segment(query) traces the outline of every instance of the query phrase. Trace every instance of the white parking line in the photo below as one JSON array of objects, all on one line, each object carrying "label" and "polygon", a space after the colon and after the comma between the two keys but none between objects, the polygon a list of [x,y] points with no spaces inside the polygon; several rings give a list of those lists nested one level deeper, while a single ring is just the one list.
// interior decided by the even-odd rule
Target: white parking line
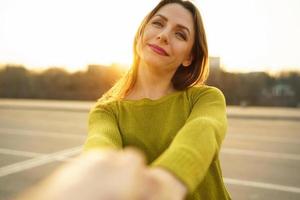
[{"label": "white parking line", "polygon": [[81,150],[82,146],[81,146],[73,148],[69,149],[68,149],[58,152],[46,155],[41,156],[31,159],[13,164],[0,168],[0,177],[6,176],[10,174],[12,174],[23,171],[29,169],[46,164],[59,160],[63,160],[71,156],[79,154]]},{"label": "white parking line", "polygon": [[280,185],[276,184],[265,183],[261,182],[250,181],[240,180],[236,179],[224,178],[224,182],[227,184],[232,185],[237,185],[242,186],[253,187],[263,189],[277,190],[280,191],[296,193],[300,193],[300,188],[296,187]]},{"label": "white parking line", "polygon": [[[79,154],[81,150],[82,146],[78,146],[80,147],[76,147],[58,152],[51,154],[46,155],[42,155],[30,152],[26,152],[33,155],[38,155],[38,157],[28,160],[10,165],[0,168],[0,177],[6,176],[12,174],[19,172],[39,166],[50,163],[54,161],[63,160],[68,160],[72,156]],[[236,185],[249,187],[253,187],[263,189],[275,190],[280,191],[296,193],[300,193],[300,188],[297,187],[287,186],[275,184],[259,182],[243,180],[227,178],[223,178],[225,183],[231,185]],[[226,153],[232,153],[245,154],[245,150],[229,149],[224,148],[223,151],[225,150]],[[256,156],[259,155],[258,151],[250,151],[252,155]],[[14,152],[19,153],[18,151],[10,150],[6,152]],[[5,152],[5,149],[0,149],[0,153],[1,151]],[[19,152],[22,153],[24,152]]]},{"label": "white parking line", "polygon": [[36,157],[41,156],[46,154],[37,153],[33,152],[21,151],[8,149],[0,148],[0,154],[4,154],[17,156],[28,157]]},{"label": "white parking line", "polygon": [[257,136],[253,135],[239,134],[228,134],[226,137],[226,139],[241,139],[252,140],[259,141],[272,142],[281,143],[296,144],[300,144],[300,140],[298,139],[290,139],[282,137],[270,136]]},{"label": "white parking line", "polygon": [[223,148],[222,150],[221,148],[221,153],[237,155],[243,155],[259,157],[265,157],[270,158],[283,159],[294,160],[299,161],[300,159],[300,155],[298,154],[293,154],[279,153],[267,152],[263,151],[245,150],[233,148]]},{"label": "white parking line", "polygon": [[87,136],[85,135],[79,135],[62,133],[54,132],[49,132],[36,130],[32,130],[14,129],[4,128],[0,128],[0,134],[18,135],[38,136],[47,137],[58,138],[75,139],[83,139]]},{"label": "white parking line", "polygon": [[[31,152],[23,151],[14,150],[8,149],[0,148],[0,154],[3,154],[17,156],[28,157],[33,158],[47,155],[47,154]],[[64,161],[62,162],[66,161],[69,162],[67,161],[72,161],[73,159],[74,158],[61,157],[59,158],[57,158],[56,161]]]}]

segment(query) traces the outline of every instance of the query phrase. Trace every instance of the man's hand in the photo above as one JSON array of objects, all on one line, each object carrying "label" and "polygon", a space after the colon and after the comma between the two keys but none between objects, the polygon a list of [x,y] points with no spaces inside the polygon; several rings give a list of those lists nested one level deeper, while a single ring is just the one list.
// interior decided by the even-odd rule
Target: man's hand
[{"label": "man's hand", "polygon": [[170,173],[163,169],[157,168],[147,168],[144,157],[139,151],[129,148],[121,151],[111,150],[104,150],[90,151],[79,156],[69,163],[62,166],[49,177],[36,186],[20,196],[17,200],[65,200],[69,199],[76,200],[165,200],[183,200],[186,193],[186,187]]},{"label": "man's hand", "polygon": [[17,199],[22,200],[28,199],[33,200],[64,200],[68,199],[77,200],[113,200],[131,200],[138,199],[141,192],[139,189],[143,183],[145,164],[144,158],[140,152],[131,149],[127,149],[123,151],[106,150],[104,151],[92,151],[81,155],[73,161],[61,167],[48,178],[37,186],[28,191]]},{"label": "man's hand", "polygon": [[187,193],[187,189],[185,185],[176,178],[176,177],[166,170],[161,168],[149,168],[146,170],[145,177],[145,183],[144,181],[145,189],[145,197],[142,199],[151,200],[183,200],[185,197]]}]

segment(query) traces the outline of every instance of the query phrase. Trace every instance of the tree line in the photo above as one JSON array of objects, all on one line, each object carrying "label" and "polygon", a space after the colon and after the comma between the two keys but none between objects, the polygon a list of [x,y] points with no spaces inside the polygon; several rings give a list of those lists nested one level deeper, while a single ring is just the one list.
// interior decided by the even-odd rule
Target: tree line
[{"label": "tree line", "polygon": [[[22,66],[7,65],[0,68],[0,98],[20,98],[43,99],[78,100],[96,100],[116,82],[122,75],[125,71],[121,68],[117,66],[112,66],[90,65],[83,71],[79,71],[71,73],[61,68],[53,67],[40,72],[29,70]],[[217,87],[224,93],[228,105],[257,106],[277,106],[300,107],[300,72],[282,72],[275,76],[272,76],[264,72],[242,73],[232,73],[223,71],[220,69],[211,69],[209,78],[205,84]]]}]

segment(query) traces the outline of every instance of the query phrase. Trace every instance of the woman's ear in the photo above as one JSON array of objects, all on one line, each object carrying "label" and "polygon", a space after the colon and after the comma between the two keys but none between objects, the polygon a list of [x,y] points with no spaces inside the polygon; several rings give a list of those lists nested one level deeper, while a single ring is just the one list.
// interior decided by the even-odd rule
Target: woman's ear
[{"label": "woman's ear", "polygon": [[192,62],[194,57],[192,53],[182,62],[182,65],[185,67],[191,66],[190,65]]}]

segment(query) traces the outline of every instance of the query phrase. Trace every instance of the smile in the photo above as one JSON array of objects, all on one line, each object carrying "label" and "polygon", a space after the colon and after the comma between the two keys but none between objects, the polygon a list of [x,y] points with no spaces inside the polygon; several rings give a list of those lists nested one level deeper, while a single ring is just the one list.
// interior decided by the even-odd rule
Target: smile
[{"label": "smile", "polygon": [[148,44],[149,47],[156,53],[163,56],[169,56],[169,54],[162,48],[156,45],[152,44]]}]

